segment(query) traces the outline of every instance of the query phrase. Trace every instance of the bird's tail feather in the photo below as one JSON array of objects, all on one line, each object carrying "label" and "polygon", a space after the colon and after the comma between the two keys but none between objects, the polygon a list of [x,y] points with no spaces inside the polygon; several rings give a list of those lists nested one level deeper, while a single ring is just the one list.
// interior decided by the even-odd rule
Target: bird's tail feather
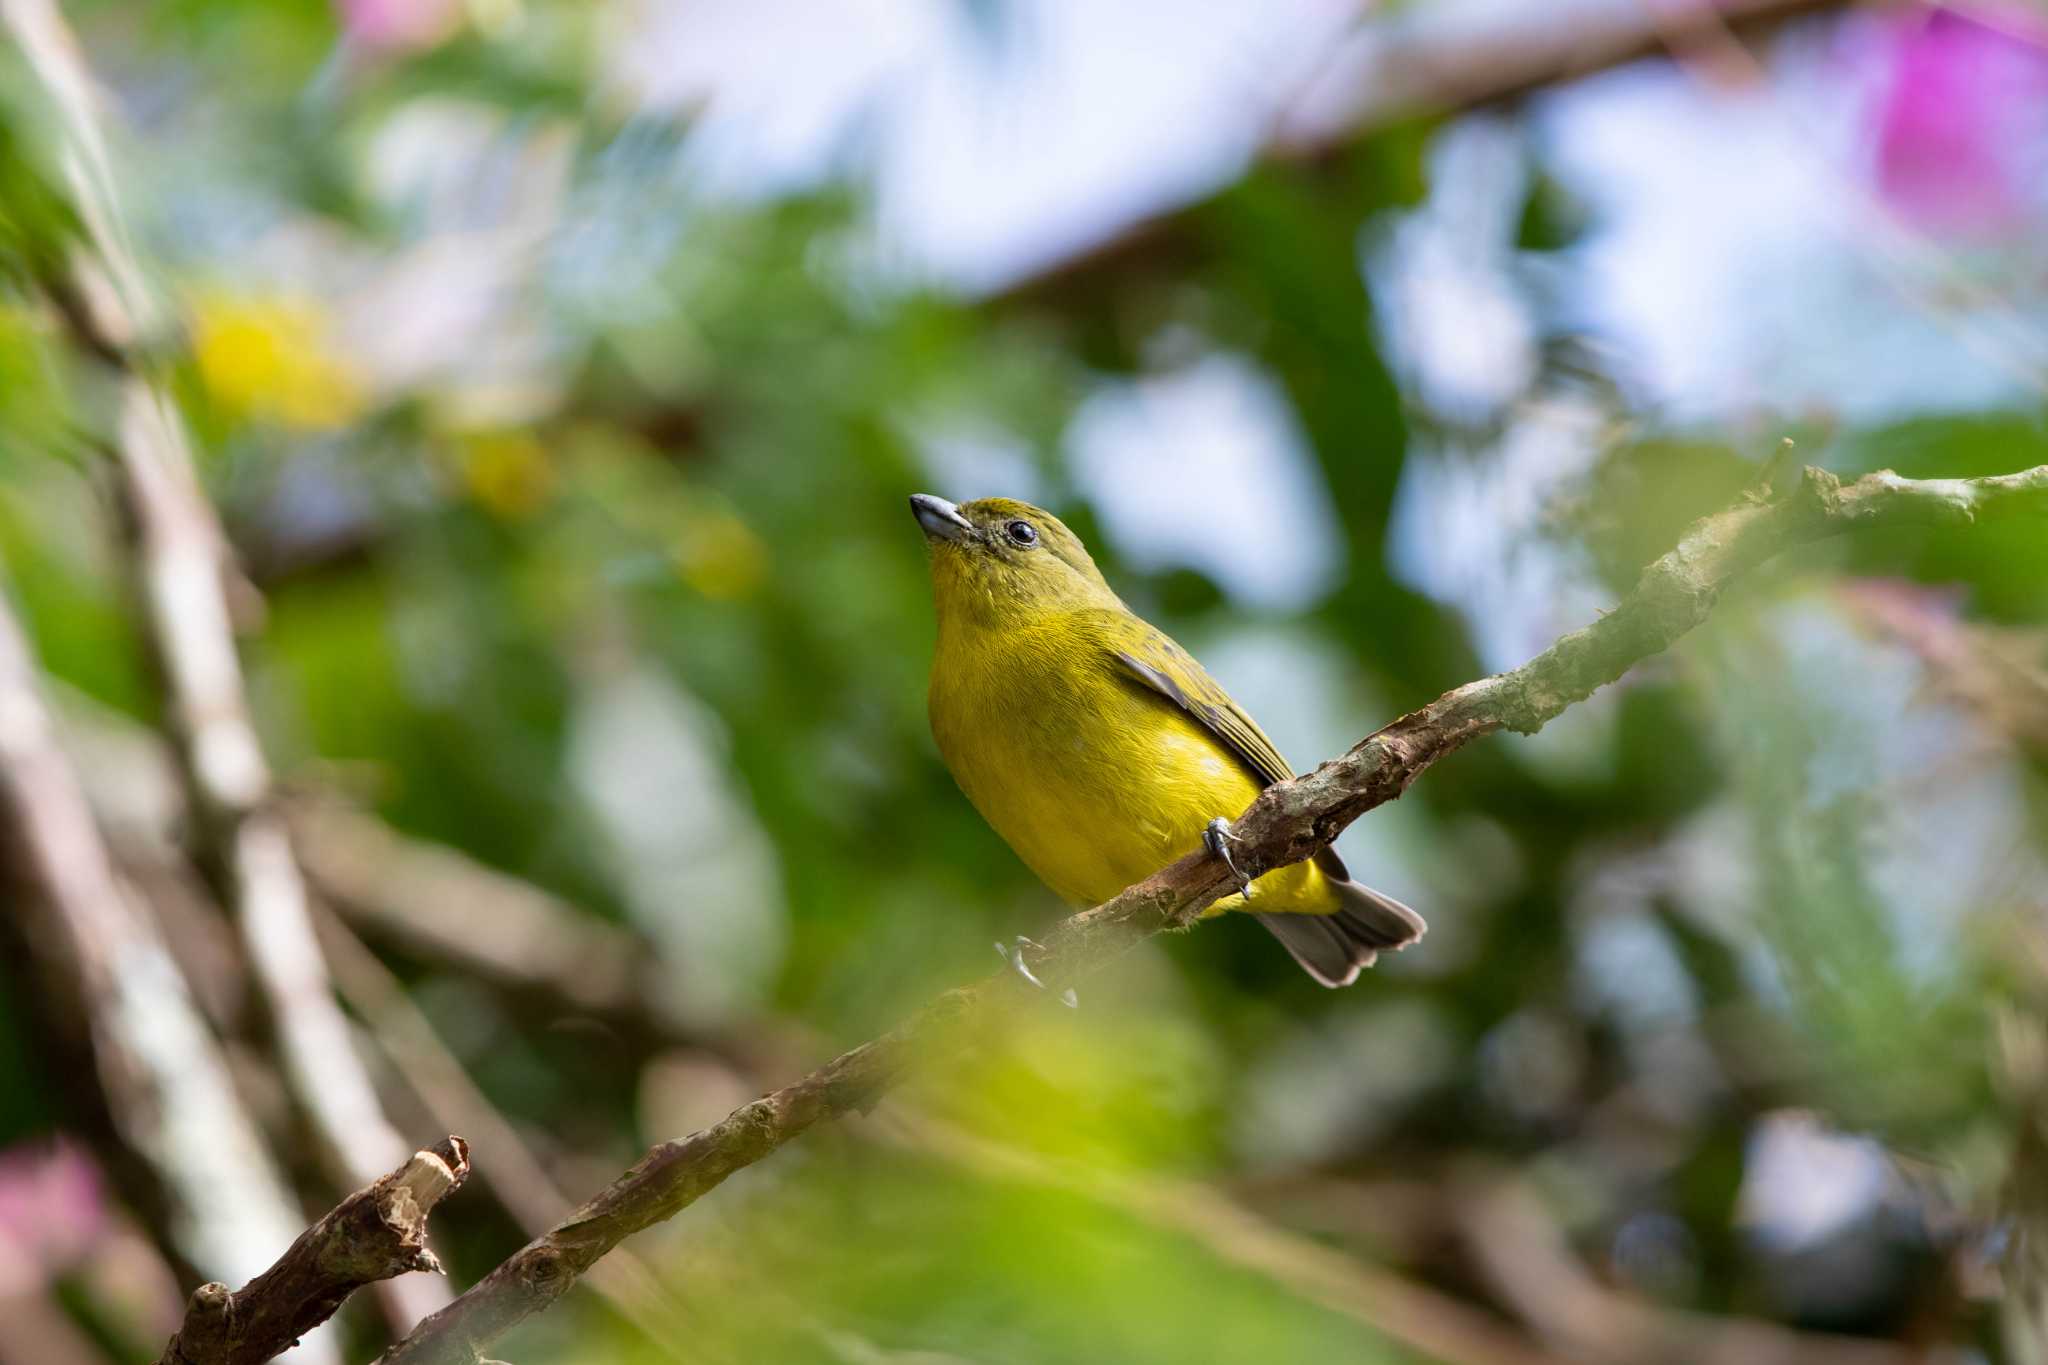
[{"label": "bird's tail feather", "polygon": [[1344,905],[1335,913],[1260,913],[1255,916],[1311,976],[1327,987],[1351,985],[1363,968],[1373,965],[1380,950],[1397,950],[1420,939],[1428,926],[1421,916],[1405,905],[1354,881],[1331,881]]}]

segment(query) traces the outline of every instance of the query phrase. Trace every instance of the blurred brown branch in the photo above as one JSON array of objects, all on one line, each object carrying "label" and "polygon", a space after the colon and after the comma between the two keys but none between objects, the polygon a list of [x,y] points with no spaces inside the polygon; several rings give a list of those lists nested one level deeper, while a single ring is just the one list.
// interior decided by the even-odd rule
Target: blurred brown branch
[{"label": "blurred brown branch", "polygon": [[[1517,18],[1479,30],[1468,24],[1436,22],[1427,6],[1416,7],[1411,16],[1366,22],[1320,67],[1312,94],[1329,107],[1283,116],[1267,151],[1277,161],[1300,164],[1323,162],[1372,134],[1409,119],[1511,103],[1541,90],[1662,54],[1672,44],[1692,46],[1727,32],[1750,34],[1808,14],[1847,8],[1846,0],[1734,0],[1678,5],[1651,3],[1579,9],[1565,23],[1548,7],[1532,7]],[[1197,218],[1203,205],[1198,201],[1130,226],[1084,251],[1069,255],[1000,291],[1000,300],[1028,304],[1095,306],[1108,282],[1209,255]]]},{"label": "blurred brown branch", "polygon": [[[2048,516],[2048,465],[2019,473],[1968,480],[1909,480],[1885,470],[1848,483],[1811,467],[1780,496],[1752,496],[1689,527],[1677,546],[1645,569],[1633,591],[1601,620],[1562,639],[1523,667],[1460,687],[1398,720],[1312,772],[1269,788],[1233,823],[1233,845],[1240,867],[1252,877],[1311,856],[1362,814],[1401,795],[1421,772],[1471,740],[1504,729],[1528,734],[1702,622],[1727,584],[1778,553],[1854,529],[1877,526],[1966,525],[1991,517]],[[1032,999],[1034,992],[1007,971],[976,986],[949,992],[908,1022],[692,1135],[658,1145],[613,1184],[509,1259],[384,1356],[384,1365],[471,1365],[481,1349],[521,1320],[548,1306],[623,1238],[676,1214],[738,1170],[759,1161],[821,1122],[870,1108],[918,1056],[957,1048],[981,1024]],[[1057,988],[1082,978],[1154,933],[1193,925],[1204,909],[1236,884],[1220,860],[1196,851],[1102,905],[1063,920],[1028,957],[1037,976]]]},{"label": "blurred brown branch", "polygon": [[[529,1236],[539,1235],[573,1206],[519,1129],[493,1104],[393,974],[335,916],[324,915],[321,936],[344,997],[364,1021],[411,1091],[436,1120],[481,1135],[479,1167],[494,1196]],[[659,1275],[626,1248],[592,1272],[592,1284],[620,1315],[640,1330],[652,1348],[673,1356],[677,1314],[669,1313]]]},{"label": "blurred brown branch", "polygon": [[1649,1361],[1686,1365],[1959,1365],[1963,1357],[1951,1351],[1806,1328],[1730,1313],[1695,1312],[1663,1306],[1605,1282],[1576,1255],[1558,1222],[1530,1186],[1505,1171],[1476,1171],[1463,1159],[1444,1169],[1412,1171],[1393,1182],[1295,1175],[1244,1187],[1228,1203],[1257,1201],[1246,1214],[1373,1246],[1394,1242],[1398,1259],[1453,1254],[1474,1272],[1482,1290],[1542,1339],[1544,1349],[1585,1365]]},{"label": "blurred brown branch", "polygon": [[[375,947],[461,974],[504,992],[518,1009],[592,1017],[644,1052],[677,1045],[735,1054],[749,1064],[787,1055],[796,1046],[765,1045],[760,1020],[738,1035],[714,1036],[685,1017],[673,992],[662,989],[660,960],[641,936],[529,882],[492,868],[448,845],[406,835],[312,780],[294,777],[277,802],[314,897]],[[51,683],[62,736],[119,863],[147,892],[202,1003],[224,1015],[242,986],[231,937],[202,918],[216,912],[176,844],[193,817],[171,748],[158,732],[59,683]]]},{"label": "blurred brown branch", "polygon": [[2030,755],[2048,758],[2048,635],[2036,630],[1980,625],[1963,619],[1960,602],[1954,595],[1904,581],[1861,580],[1843,585],[1837,594],[1855,620],[1913,653],[1926,668],[1930,687],[1940,696],[1965,709]]},{"label": "blurred brown branch", "polygon": [[363,1019],[403,1079],[436,1121],[478,1135],[478,1170],[494,1196],[522,1227],[535,1234],[560,1218],[572,1205],[511,1122],[492,1104],[394,976],[346,927],[329,917],[323,925],[322,938],[345,998]]},{"label": "blurred brown branch", "polygon": [[312,1118],[345,1183],[366,1182],[398,1159],[406,1144],[383,1114],[367,1071],[354,1052],[314,934],[307,892],[246,705],[221,572],[224,538],[195,480],[177,419],[160,394],[135,381],[129,385],[119,451],[126,492],[138,527],[136,565],[146,602],[148,626],[173,699],[181,763],[204,844],[199,862],[213,872],[237,921],[244,948],[269,1010],[294,1095]]},{"label": "blurred brown branch", "polygon": [[[495,871],[445,846],[407,837],[330,795],[297,790],[280,803],[322,902],[315,908],[320,945],[340,995],[434,1123],[474,1135],[475,1170],[527,1235],[539,1235],[573,1206],[525,1136],[495,1107],[392,973],[343,921],[342,910],[401,948],[515,994],[545,999],[553,1008],[597,1014],[659,1048],[689,1039],[685,1023],[662,1007],[646,973],[653,957],[627,933],[519,879]],[[65,739],[90,782],[87,792],[121,856],[124,871],[149,890],[191,980],[201,984],[210,973],[195,969],[215,946],[203,931],[216,926],[182,921],[214,909],[178,903],[205,894],[180,885],[191,878],[173,842],[175,829],[191,817],[163,736],[78,694],[65,695]],[[600,1266],[594,1287],[657,1349],[667,1349],[677,1331],[661,1280],[647,1265],[621,1253]]]},{"label": "blurred brown branch", "polygon": [[[167,389],[129,349],[156,331],[157,308],[124,230],[90,77],[75,40],[52,0],[7,0],[4,17],[59,114],[68,170],[87,236],[68,272],[43,281],[46,294],[85,305],[58,308],[80,347],[103,360],[118,377],[119,421],[115,451],[133,536],[133,566],[151,646],[163,673],[184,777],[193,799],[202,863],[231,909],[264,999],[294,1097],[315,1127],[343,1186],[365,1184],[403,1158],[407,1145],[384,1115],[368,1073],[354,1050],[314,934],[306,887],[274,797],[271,775],[248,711],[234,635],[229,583],[238,582],[224,532],[201,488],[181,419]],[[418,1281],[395,1291],[394,1312],[402,1328],[447,1299],[437,1282]],[[113,287],[89,290],[85,283],[102,278]]]},{"label": "blurred brown branch", "polygon": [[353,1194],[299,1236],[275,1263],[237,1292],[217,1282],[201,1286],[191,1296],[183,1322],[166,1347],[157,1365],[259,1365],[291,1347],[302,1335],[330,1317],[356,1288],[414,1271],[441,1272],[441,1265],[426,1245],[427,1218],[442,1198],[462,1184],[470,1169],[467,1142],[453,1135],[415,1153],[402,1166]]},{"label": "blurred brown branch", "polygon": [[[6,604],[0,601],[0,831],[15,892],[11,901],[37,982],[56,999],[50,1014],[78,1034],[76,1050],[92,1071],[120,1147],[139,1156],[159,1197],[137,1200],[166,1221],[169,1238],[188,1262],[207,1274],[248,1274],[300,1223],[295,1203],[233,1085],[226,1062],[152,921],[115,869],[70,762],[59,748],[26,638]],[[315,1347],[312,1359],[332,1359],[326,1347]]]},{"label": "blurred brown branch", "polygon": [[653,979],[661,964],[638,937],[525,882],[487,867],[451,848],[404,836],[377,819],[330,799],[311,797],[289,802],[286,813],[304,868],[322,896],[372,941],[454,967],[515,993],[539,996],[660,1043],[702,1041]]},{"label": "blurred brown branch", "polygon": [[1466,1245],[1487,1284],[1549,1343],[1575,1361],[1624,1365],[1651,1360],[1679,1365],[1929,1365],[1960,1359],[1955,1353],[1833,1334],[1804,1332],[1753,1319],[1666,1310],[1633,1299],[1602,1284],[1573,1255],[1562,1234],[1529,1190],[1504,1177],[1474,1183],[1455,1200]]}]

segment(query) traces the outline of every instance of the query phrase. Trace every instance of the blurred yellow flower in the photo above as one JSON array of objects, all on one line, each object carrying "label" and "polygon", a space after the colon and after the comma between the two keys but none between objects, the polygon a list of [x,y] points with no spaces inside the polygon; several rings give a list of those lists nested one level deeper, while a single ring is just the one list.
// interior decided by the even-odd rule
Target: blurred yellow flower
[{"label": "blurred yellow flower", "polygon": [[521,430],[469,434],[461,439],[457,448],[462,480],[475,500],[500,520],[524,520],[535,514],[552,498],[556,484],[555,469],[545,448],[532,434]]},{"label": "blurred yellow flower", "polygon": [[709,599],[729,600],[749,596],[767,573],[768,551],[756,534],[739,517],[719,505],[693,507],[673,552],[679,575],[689,586]]},{"label": "blurred yellow flower", "polygon": [[331,347],[325,310],[317,300],[306,296],[260,295],[211,291],[195,296],[191,311],[196,362],[202,382],[221,407],[237,418],[267,421],[301,430],[326,430],[344,425],[361,413],[366,403],[365,386],[357,372]]}]

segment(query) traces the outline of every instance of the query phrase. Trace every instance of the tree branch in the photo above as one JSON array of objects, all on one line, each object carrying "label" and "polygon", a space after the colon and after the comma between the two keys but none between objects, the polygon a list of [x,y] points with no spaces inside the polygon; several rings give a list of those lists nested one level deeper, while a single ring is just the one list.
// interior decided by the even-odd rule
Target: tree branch
[{"label": "tree branch", "polygon": [[344,1187],[368,1182],[401,1158],[406,1144],[383,1113],[368,1072],[355,1052],[314,933],[308,895],[246,702],[222,577],[225,538],[195,478],[185,438],[165,397],[132,375],[127,382],[118,454],[125,493],[136,525],[135,570],[144,598],[149,637],[171,693],[180,761],[205,846],[201,857],[233,912],[251,968],[263,994],[293,1094],[314,1122]]},{"label": "tree branch", "polygon": [[[161,1188],[170,1244],[203,1273],[241,1278],[254,1273],[301,1222],[296,1204],[233,1086],[225,1060],[154,924],[116,871],[71,764],[58,746],[27,639],[4,600],[0,600],[0,840],[20,893],[10,904],[39,984],[62,1000],[57,1014],[76,1027],[120,1146],[139,1155]],[[333,1360],[331,1344],[309,1349],[313,1361]]]},{"label": "tree branch", "polygon": [[[76,261],[40,283],[51,297],[84,305],[57,308],[80,347],[106,362],[119,379],[118,467],[134,532],[133,563],[152,647],[169,693],[181,766],[194,799],[206,867],[232,911],[277,1038],[292,1093],[317,1130],[343,1188],[368,1182],[402,1158],[407,1145],[383,1113],[367,1070],[355,1053],[314,933],[306,885],[275,802],[271,775],[248,710],[226,587],[233,563],[224,532],[201,488],[185,431],[171,397],[134,351],[161,327],[161,313],[126,237],[88,70],[54,0],[3,0],[0,11],[60,115],[71,186],[87,236]],[[438,1283],[395,1286],[401,1328],[447,1300]],[[96,293],[78,287],[80,277],[98,273],[117,286]]]},{"label": "tree branch", "polygon": [[1555,1350],[1584,1365],[1628,1365],[1649,1360],[1669,1365],[1963,1365],[1964,1352],[1827,1332],[1797,1330],[1764,1320],[1657,1307],[1607,1286],[1575,1258],[1562,1231],[1544,1213],[1533,1193],[1511,1176],[1476,1178],[1458,1195],[1460,1235],[1484,1282]]},{"label": "tree branch", "polygon": [[261,1365],[295,1344],[302,1335],[329,1318],[357,1288],[412,1271],[441,1272],[441,1265],[426,1245],[427,1217],[443,1197],[462,1184],[470,1169],[467,1142],[453,1135],[417,1152],[396,1170],[353,1194],[299,1236],[272,1266],[234,1293],[218,1282],[200,1286],[191,1296],[183,1322],[168,1344],[156,1365]]},{"label": "tree branch", "polygon": [[[1849,530],[1873,526],[1955,526],[1995,517],[2048,515],[2048,465],[2025,472],[1981,479],[1913,481],[1884,471],[1847,483],[1811,467],[1781,496],[1754,495],[1693,525],[1674,549],[1653,563],[1617,608],[1517,669],[1460,687],[1391,724],[1313,772],[1267,789],[1233,825],[1235,857],[1252,877],[1314,855],[1364,812],[1399,797],[1425,769],[1474,738],[1504,729],[1529,733],[1702,622],[1727,584],[1775,554]],[[897,1028],[690,1136],[656,1145],[630,1171],[425,1322],[382,1358],[382,1365],[473,1365],[484,1347],[522,1319],[548,1306],[621,1239],[679,1212],[735,1172],[769,1155],[818,1123],[870,1108],[919,1055],[956,1049],[979,1027],[1037,996],[1007,971],[978,985],[949,992]],[[1062,921],[1029,960],[1036,975],[1057,987],[1079,979],[1156,932],[1190,925],[1236,883],[1218,859],[1195,851],[1107,902]]]},{"label": "tree branch", "polygon": [[[389,969],[331,912],[323,914],[322,940],[342,994],[364,1022],[399,1075],[434,1121],[479,1134],[479,1171],[499,1203],[529,1236],[539,1236],[573,1206],[517,1127],[495,1107]],[[658,1314],[666,1295],[659,1275],[624,1247],[592,1271],[589,1284],[656,1349],[674,1355],[674,1328]]]}]

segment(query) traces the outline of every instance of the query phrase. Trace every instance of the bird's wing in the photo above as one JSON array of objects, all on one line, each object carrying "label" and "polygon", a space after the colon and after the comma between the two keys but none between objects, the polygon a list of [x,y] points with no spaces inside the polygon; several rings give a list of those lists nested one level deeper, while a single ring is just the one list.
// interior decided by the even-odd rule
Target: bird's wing
[{"label": "bird's wing", "polygon": [[1293,772],[1271,741],[1189,654],[1171,641],[1155,635],[1136,650],[1120,650],[1115,657],[1130,676],[1166,698],[1210,731],[1263,787],[1293,777]]},{"label": "bird's wing", "polygon": [[[1148,630],[1142,640],[1132,648],[1116,650],[1115,659],[1127,675],[1164,697],[1204,726],[1263,787],[1292,778],[1293,770],[1259,726],[1183,648],[1157,631]],[[1334,849],[1326,847],[1312,859],[1326,874],[1339,881],[1349,881],[1348,869]]]}]

